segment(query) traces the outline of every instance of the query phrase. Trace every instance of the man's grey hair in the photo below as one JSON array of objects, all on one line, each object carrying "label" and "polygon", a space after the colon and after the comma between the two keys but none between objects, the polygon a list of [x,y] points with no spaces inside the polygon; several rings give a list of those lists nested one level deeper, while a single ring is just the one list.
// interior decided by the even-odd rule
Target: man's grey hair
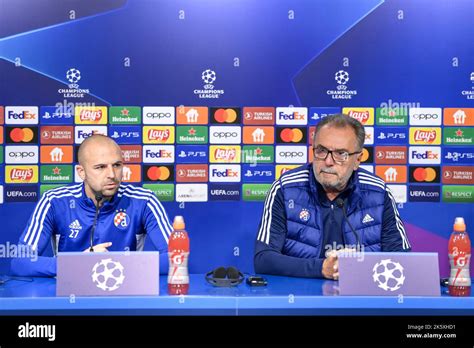
[{"label": "man's grey hair", "polygon": [[365,133],[364,126],[356,119],[344,114],[334,114],[326,117],[322,119],[322,121],[317,124],[315,132],[313,138],[313,144],[315,144],[315,140],[319,130],[325,126],[329,126],[337,128],[341,128],[350,127],[354,130],[357,140],[358,149],[359,151],[363,149],[365,138]]}]

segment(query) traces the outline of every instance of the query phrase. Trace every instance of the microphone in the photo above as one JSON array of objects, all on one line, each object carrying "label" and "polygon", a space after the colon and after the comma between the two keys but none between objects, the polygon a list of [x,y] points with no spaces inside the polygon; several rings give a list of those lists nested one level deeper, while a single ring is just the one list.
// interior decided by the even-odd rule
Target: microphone
[{"label": "microphone", "polygon": [[344,217],[351,230],[355,236],[356,237],[357,245],[357,250],[355,251],[360,251],[360,238],[357,232],[353,227],[349,221],[346,214],[344,200],[341,198],[337,198],[336,201],[336,205],[340,208],[342,209]]},{"label": "microphone", "polygon": [[93,225],[91,230],[90,243],[90,247],[89,251],[92,252],[94,252],[93,245],[94,234],[96,227],[99,213],[100,207],[100,203],[103,198],[103,195],[99,192],[97,193],[95,193],[95,198],[96,202],[97,202],[95,215]]}]

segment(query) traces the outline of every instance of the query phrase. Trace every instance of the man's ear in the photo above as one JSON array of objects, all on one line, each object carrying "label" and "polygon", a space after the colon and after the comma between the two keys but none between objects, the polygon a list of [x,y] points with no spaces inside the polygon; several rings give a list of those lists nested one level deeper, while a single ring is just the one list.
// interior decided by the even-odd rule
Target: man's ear
[{"label": "man's ear", "polygon": [[361,153],[357,155],[355,164],[354,165],[354,170],[357,170],[358,169],[361,162],[361,160],[363,155],[362,151]]},{"label": "man's ear", "polygon": [[77,165],[76,170],[80,178],[83,180],[85,179],[85,173],[84,169],[82,165]]}]

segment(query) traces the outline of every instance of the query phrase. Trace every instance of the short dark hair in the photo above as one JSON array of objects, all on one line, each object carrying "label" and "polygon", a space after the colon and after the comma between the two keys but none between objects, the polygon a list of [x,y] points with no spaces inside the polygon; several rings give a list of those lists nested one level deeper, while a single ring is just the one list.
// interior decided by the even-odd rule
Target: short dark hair
[{"label": "short dark hair", "polygon": [[322,121],[317,124],[316,130],[313,137],[313,143],[315,142],[316,136],[321,128],[325,126],[329,126],[339,128],[351,127],[353,129],[357,139],[357,144],[359,148],[358,150],[362,150],[364,145],[365,137],[365,133],[364,126],[356,119],[349,116],[345,114],[334,114],[326,117],[322,119]]}]

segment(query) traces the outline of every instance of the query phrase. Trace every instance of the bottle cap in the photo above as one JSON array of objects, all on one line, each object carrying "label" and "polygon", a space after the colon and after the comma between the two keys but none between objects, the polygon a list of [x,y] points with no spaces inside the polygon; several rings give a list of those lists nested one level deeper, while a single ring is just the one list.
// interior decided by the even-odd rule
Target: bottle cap
[{"label": "bottle cap", "polygon": [[455,220],[453,229],[458,232],[462,232],[466,231],[466,226],[463,217],[456,217]]},{"label": "bottle cap", "polygon": [[173,229],[176,230],[183,230],[185,229],[185,225],[183,216],[175,216],[173,223]]}]

